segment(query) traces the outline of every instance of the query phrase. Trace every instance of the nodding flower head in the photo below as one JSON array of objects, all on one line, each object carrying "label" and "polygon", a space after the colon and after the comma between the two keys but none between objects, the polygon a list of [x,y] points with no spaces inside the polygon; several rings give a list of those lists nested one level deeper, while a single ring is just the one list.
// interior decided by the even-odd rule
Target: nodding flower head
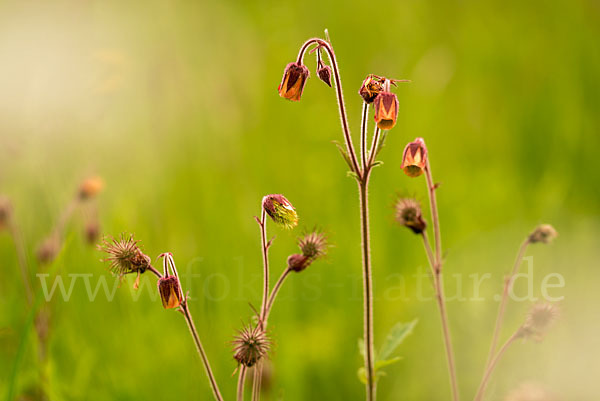
[{"label": "nodding flower head", "polygon": [[547,224],[541,224],[530,234],[529,239],[530,243],[536,243],[541,242],[547,244],[553,241],[558,235],[557,231],[551,225]]},{"label": "nodding flower head", "polygon": [[8,198],[2,197],[0,197],[0,230],[6,227],[8,224],[11,217],[12,211],[12,207],[10,202]]},{"label": "nodding flower head", "polygon": [[421,208],[419,202],[411,198],[399,198],[395,205],[396,213],[396,221],[400,224],[412,230],[416,234],[421,234],[426,228],[426,223],[422,216]]},{"label": "nodding flower head", "polygon": [[298,222],[298,216],[296,211],[292,204],[281,194],[273,194],[271,195],[266,195],[262,201],[262,207],[275,223],[287,229],[291,229],[297,226]]},{"label": "nodding flower head", "polygon": [[300,62],[293,62],[295,63],[290,63],[286,66],[282,80],[278,88],[279,93],[281,97],[294,101],[299,101],[301,97],[306,82],[310,75],[308,68]]},{"label": "nodding flower head", "polygon": [[549,328],[555,321],[558,317],[559,312],[557,307],[549,303],[535,304],[530,310],[526,318],[526,320],[519,330],[518,337],[531,338],[538,342],[542,340]]},{"label": "nodding flower head", "polygon": [[102,244],[97,247],[102,251],[110,255],[104,260],[110,263],[110,269],[113,274],[120,278],[129,273],[144,273],[151,263],[151,258],[144,254],[138,246],[138,241],[134,240],[133,235],[122,234],[118,239],[110,237],[110,238],[105,237]]},{"label": "nodding flower head", "polygon": [[36,254],[38,261],[42,264],[47,264],[52,262],[56,257],[59,252],[61,247],[61,243],[60,238],[56,234],[52,234],[43,241],[39,246],[37,250]]},{"label": "nodding flower head", "polygon": [[421,138],[416,138],[414,141],[407,144],[404,150],[401,168],[402,168],[406,175],[413,177],[418,177],[423,173],[427,164],[427,149],[424,140]]},{"label": "nodding flower head", "polygon": [[157,285],[164,309],[171,309],[179,307],[182,303],[184,298],[173,257],[171,253],[164,253],[159,256],[159,258],[163,258],[163,266],[164,270],[163,277],[159,278]]},{"label": "nodding flower head", "polygon": [[234,349],[234,358],[239,363],[247,367],[252,367],[263,357],[268,353],[271,343],[264,330],[258,325],[254,327],[250,324],[242,328],[234,338],[232,342]]},{"label": "nodding flower head", "polygon": [[377,95],[374,101],[374,118],[378,127],[383,130],[390,130],[395,126],[398,112],[398,100],[396,95],[388,91],[383,91]]},{"label": "nodding flower head", "polygon": [[98,176],[93,176],[95,177],[90,177],[84,180],[80,185],[78,194],[79,198],[83,200],[92,198],[102,191],[104,187],[104,182],[102,178]]},{"label": "nodding flower head", "polygon": [[384,91],[383,83],[382,79],[370,73],[363,82],[359,91],[360,95],[366,103],[372,103],[379,94]]},{"label": "nodding flower head", "polygon": [[330,87],[332,86],[331,81],[332,72],[331,67],[325,64],[321,61],[319,59],[319,61],[317,69],[317,74],[321,81],[325,83]]}]

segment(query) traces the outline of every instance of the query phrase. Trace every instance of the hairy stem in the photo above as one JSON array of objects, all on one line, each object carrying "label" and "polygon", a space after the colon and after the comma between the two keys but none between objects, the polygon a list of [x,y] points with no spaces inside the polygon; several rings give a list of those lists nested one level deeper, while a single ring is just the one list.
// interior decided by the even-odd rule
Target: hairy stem
[{"label": "hairy stem", "polygon": [[262,361],[259,361],[254,367],[254,376],[252,394],[252,401],[259,401],[260,397],[260,393],[262,374]]},{"label": "hairy stem", "polygon": [[375,160],[376,155],[379,144],[381,130],[376,124],[375,128],[372,141],[371,148],[369,152],[368,163],[369,169],[371,168]]},{"label": "hairy stem", "polygon": [[318,46],[324,48],[327,52],[333,72],[334,80],[336,88],[336,93],[343,133],[347,152],[350,158],[355,173],[359,176],[362,174],[358,163],[355,150],[352,142],[343,95],[341,80],[338,65],[333,48],[329,42],[319,38],[311,38],[303,44],[299,52],[297,62],[301,63],[308,48],[313,44],[318,44]]},{"label": "hairy stem", "polygon": [[441,240],[439,220],[436,197],[436,187],[433,181],[430,167],[428,159],[425,171],[434,231],[435,245],[435,258],[433,258],[433,254],[426,235],[423,235],[429,260],[435,262],[431,265],[434,282],[434,289],[436,293],[436,298],[440,314],[441,321],[449,374],[450,378],[453,401],[459,401],[459,396],[453,348],[452,344],[445,301],[443,278],[441,274],[442,267],[441,246]]},{"label": "hairy stem", "polygon": [[497,347],[506,307],[509,291],[512,285],[515,276],[519,268],[527,248],[530,243],[529,235],[521,244],[518,251],[511,274],[506,279],[505,277],[503,292],[499,307],[492,339],[488,356],[485,367],[486,370],[491,362]]},{"label": "hairy stem", "polygon": [[360,151],[362,158],[362,171],[364,172],[368,169],[367,158],[367,123],[369,107],[369,103],[363,102],[362,116],[361,123],[361,140],[360,145],[361,143]]},{"label": "hairy stem", "polygon": [[195,326],[187,302],[187,298],[182,303],[180,307],[181,311],[184,316],[191,334],[194,340],[198,353],[200,356],[202,361],[211,386],[215,399],[219,401],[223,401],[223,398],[220,392],[215,378],[213,373],[207,356],[205,352],[199,337]]},{"label": "hairy stem", "polygon": [[495,357],[492,358],[484,373],[482,380],[480,384],[476,395],[474,399],[476,401],[481,401],[483,398],[487,384],[490,378],[492,373],[496,366],[498,362],[503,355],[511,344],[517,339],[519,334],[519,330],[517,330],[506,342],[499,350]]},{"label": "hairy stem", "polygon": [[362,253],[363,275],[364,327],[365,359],[365,368],[367,379],[366,390],[367,394],[366,401],[374,401],[376,397],[376,383],[374,375],[374,350],[373,327],[373,306],[372,281],[369,224],[368,201],[368,191],[369,173],[359,183],[360,212],[361,226],[361,239]]},{"label": "hairy stem", "polygon": [[263,320],[266,315],[267,309],[267,305],[269,293],[269,270],[268,249],[269,245],[267,241],[266,224],[266,211],[262,207],[261,216],[259,223],[261,235],[261,246],[263,261],[263,295],[262,299],[260,316],[260,320],[259,324],[263,325]]},{"label": "hairy stem", "polygon": [[265,328],[266,328],[269,315],[274,302],[281,287],[283,283],[292,270],[288,267],[283,272],[274,286],[268,299],[266,313],[263,319],[263,323]]},{"label": "hairy stem", "polygon": [[244,385],[247,371],[247,367],[243,364],[240,369],[239,374],[237,386],[237,395],[236,400],[239,401],[243,401],[244,397]]}]

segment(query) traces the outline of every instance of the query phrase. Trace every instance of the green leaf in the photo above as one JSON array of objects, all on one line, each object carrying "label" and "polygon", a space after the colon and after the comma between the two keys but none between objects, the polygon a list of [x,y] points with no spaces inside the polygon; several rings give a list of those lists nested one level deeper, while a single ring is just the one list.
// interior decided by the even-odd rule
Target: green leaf
[{"label": "green leaf", "polygon": [[379,139],[375,153],[375,157],[378,155],[384,146],[387,135],[387,130],[386,132],[385,130],[381,132],[381,135]]},{"label": "green leaf", "polygon": [[391,355],[396,349],[413,330],[418,321],[417,319],[416,319],[408,323],[404,323],[400,322],[393,326],[386,338],[385,341],[380,350],[378,360],[388,360]]},{"label": "green leaf", "polygon": [[374,367],[376,372],[378,372],[378,370],[389,365],[391,365],[401,360],[403,358],[401,357],[395,357],[390,359],[384,360],[377,360]]},{"label": "green leaf", "polygon": [[340,152],[342,156],[348,165],[350,169],[353,173],[354,169],[354,166],[353,168],[352,162],[349,156],[346,151],[340,143],[336,141],[332,141]]},{"label": "green leaf", "polygon": [[376,167],[384,164],[384,162],[382,161],[375,161],[372,163],[372,167]]},{"label": "green leaf", "polygon": [[368,384],[367,383],[366,371],[364,367],[360,367],[357,372],[358,379],[364,384]]}]

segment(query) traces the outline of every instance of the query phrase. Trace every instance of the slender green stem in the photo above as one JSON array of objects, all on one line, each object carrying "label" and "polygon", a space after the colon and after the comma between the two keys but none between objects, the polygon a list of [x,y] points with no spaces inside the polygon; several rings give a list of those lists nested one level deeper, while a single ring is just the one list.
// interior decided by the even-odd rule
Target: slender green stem
[{"label": "slender green stem", "polygon": [[371,148],[369,152],[368,163],[369,169],[371,169],[374,162],[379,144],[381,130],[376,124],[375,128],[372,141]]},{"label": "slender green stem", "polygon": [[361,143],[360,151],[362,158],[362,171],[364,172],[368,168],[367,157],[367,123],[369,108],[369,103],[363,102],[362,116],[361,123],[361,138],[360,145]]},{"label": "slender green stem", "polygon": [[519,330],[517,330],[504,344],[499,350],[495,357],[492,358],[484,373],[482,380],[480,384],[476,395],[474,399],[476,401],[481,401],[483,398],[487,384],[497,364],[500,359],[504,354],[510,345],[518,338],[519,334]]},{"label": "slender green stem", "polygon": [[223,401],[223,398],[220,392],[215,378],[213,373],[207,356],[205,352],[199,337],[195,326],[188,305],[186,298],[181,304],[180,308],[184,316],[191,334],[194,340],[198,353],[200,356],[202,361],[211,386],[215,399],[219,401]]},{"label": "slender green stem", "polygon": [[372,279],[370,245],[369,223],[368,200],[368,189],[369,175],[367,169],[367,173],[363,180],[359,181],[360,214],[361,224],[361,241],[362,253],[363,275],[364,326],[365,358],[365,368],[367,379],[366,389],[367,397],[367,401],[374,401],[376,398],[376,383],[374,375],[374,350],[373,327],[373,306]]},{"label": "slender green stem", "polygon": [[530,241],[529,235],[520,245],[510,276],[505,278],[503,292],[497,315],[493,336],[485,367],[486,370],[491,362],[497,347],[506,307],[509,292],[514,280],[514,278],[520,266]]},{"label": "slender green stem", "polygon": [[[454,355],[445,302],[443,278],[441,274],[442,267],[441,244],[441,240],[439,220],[436,197],[436,187],[433,181],[429,161],[428,159],[425,172],[430,204],[435,240],[435,255],[434,262],[431,266],[433,272],[434,286],[437,301],[441,319],[443,335],[446,352],[449,373],[453,400],[459,401],[459,393],[456,372]],[[423,237],[426,243],[426,249],[428,249],[428,258],[431,260],[433,256],[426,234]]]},{"label": "slender green stem", "polygon": [[245,365],[241,365],[241,367],[239,371],[239,374],[237,386],[237,395],[236,400],[239,401],[243,401],[244,397],[244,385],[247,371],[247,367]]}]

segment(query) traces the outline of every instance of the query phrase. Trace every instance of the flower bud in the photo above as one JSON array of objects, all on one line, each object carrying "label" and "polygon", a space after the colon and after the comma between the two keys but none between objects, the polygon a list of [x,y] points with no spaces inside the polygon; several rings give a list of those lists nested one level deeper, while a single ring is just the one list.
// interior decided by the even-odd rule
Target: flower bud
[{"label": "flower bud", "polygon": [[281,84],[279,85],[278,90],[281,97],[294,101],[299,101],[301,97],[306,82],[310,75],[310,73],[307,67],[300,63],[291,63],[286,66]]},{"label": "flower bud", "polygon": [[164,253],[158,256],[163,259],[163,265],[164,271],[163,276],[158,280],[157,285],[164,309],[171,309],[179,307],[183,302],[183,295],[173,257],[171,253]]},{"label": "flower bud", "polygon": [[402,163],[401,167],[405,173],[407,175],[411,177],[418,177],[423,173],[427,163],[427,150],[423,138],[416,138],[414,141],[407,144],[404,150]]},{"label": "flower bud", "polygon": [[87,199],[92,198],[102,191],[104,187],[104,182],[102,178],[98,176],[90,177],[83,181],[80,186],[79,191],[79,198],[83,200]]},{"label": "flower bud", "polygon": [[4,197],[0,197],[0,230],[1,230],[8,226],[11,214],[12,214],[12,207],[10,201],[8,200],[9,199]]},{"label": "flower bud", "polygon": [[396,95],[390,92],[380,92],[374,100],[374,119],[380,129],[385,130],[389,130],[395,126],[398,112],[398,100]]},{"label": "flower bud", "polygon": [[366,103],[373,103],[378,94],[383,91],[383,85],[380,78],[377,77],[370,73],[363,82],[359,91],[360,95]]},{"label": "flower bud", "polygon": [[332,86],[331,81],[332,71],[330,66],[324,64],[324,63],[320,62],[317,70],[317,74],[320,79],[330,87]]},{"label": "flower bud", "polygon": [[547,244],[553,241],[558,235],[557,231],[551,225],[547,224],[540,225],[530,234],[529,239],[530,242],[533,243],[541,242]]},{"label": "flower bud", "polygon": [[292,204],[281,194],[273,194],[263,197],[262,206],[265,211],[275,223],[287,229],[291,229],[297,226],[298,222],[298,216]]},{"label": "flower bud", "polygon": [[45,239],[38,248],[36,254],[38,261],[42,264],[47,264],[52,262],[56,257],[61,248],[60,239],[56,235],[52,235]]},{"label": "flower bud", "polygon": [[422,213],[420,205],[416,200],[409,198],[402,198],[397,201],[396,206],[396,221],[400,224],[412,230],[416,234],[421,234],[426,228],[426,223],[422,216]]},{"label": "flower bud", "polygon": [[287,260],[287,264],[289,269],[295,272],[300,272],[307,268],[311,264],[311,259],[305,255],[299,254],[291,254]]},{"label": "flower bud", "polygon": [[261,329],[258,325],[254,328],[250,325],[243,327],[242,331],[238,331],[238,335],[234,337],[233,343],[234,347],[234,359],[239,363],[247,367],[252,367],[264,356],[268,353],[271,343],[264,330]]},{"label": "flower bud", "polygon": [[97,242],[100,235],[100,227],[99,222],[95,219],[88,222],[87,223],[85,227],[85,233],[84,231],[85,238],[88,243],[93,245]]}]

